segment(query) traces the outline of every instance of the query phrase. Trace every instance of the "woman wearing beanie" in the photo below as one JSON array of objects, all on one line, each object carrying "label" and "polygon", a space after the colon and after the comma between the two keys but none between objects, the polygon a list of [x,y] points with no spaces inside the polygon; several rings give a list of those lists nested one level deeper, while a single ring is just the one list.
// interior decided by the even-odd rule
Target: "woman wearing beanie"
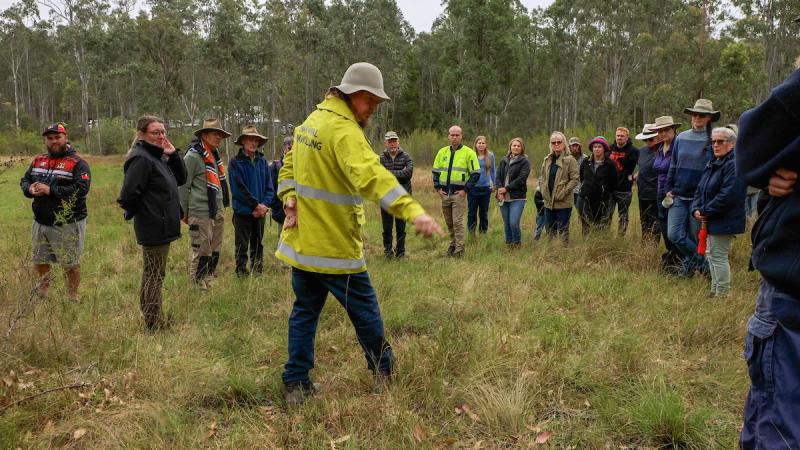
[{"label": "woman wearing beanie", "polygon": [[[590,156],[583,161],[580,168],[580,177],[582,184],[580,195],[583,200],[581,213],[582,217],[590,226],[604,229],[609,226],[612,216],[611,203],[613,194],[616,188],[618,172],[615,164],[607,158],[610,148],[606,138],[599,136],[591,140],[588,146],[591,152]],[[588,233],[588,228],[584,230],[584,234]]]}]

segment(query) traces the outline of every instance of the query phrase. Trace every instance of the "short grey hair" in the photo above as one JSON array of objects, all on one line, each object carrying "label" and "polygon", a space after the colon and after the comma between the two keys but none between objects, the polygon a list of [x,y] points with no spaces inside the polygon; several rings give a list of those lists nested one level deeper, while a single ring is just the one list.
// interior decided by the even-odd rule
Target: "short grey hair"
[{"label": "short grey hair", "polygon": [[735,142],[737,139],[737,135],[735,131],[729,128],[725,127],[717,127],[712,130],[712,134],[716,134],[717,133],[721,134],[725,136],[726,140]]}]

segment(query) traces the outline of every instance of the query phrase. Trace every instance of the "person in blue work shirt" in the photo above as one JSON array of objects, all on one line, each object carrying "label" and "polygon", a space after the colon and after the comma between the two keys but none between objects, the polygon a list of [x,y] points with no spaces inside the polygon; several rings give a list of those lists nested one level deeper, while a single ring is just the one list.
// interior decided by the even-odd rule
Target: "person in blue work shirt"
[{"label": "person in blue work shirt", "polygon": [[478,181],[480,177],[480,165],[476,154],[474,150],[462,144],[463,132],[460,126],[454,124],[449,130],[448,135],[451,144],[440,149],[435,158],[432,171],[434,188],[441,198],[443,214],[451,237],[451,241],[447,251],[447,256],[460,257],[464,255],[464,241],[465,237],[464,218],[467,203],[466,198],[468,193]]},{"label": "person in blue work shirt", "polygon": [[767,190],[770,196],[752,231],[752,265],[761,273],[762,279],[754,313],[748,321],[744,353],[751,383],[745,406],[740,445],[742,449],[800,449],[800,327],[800,240],[797,233],[800,228],[800,192],[796,185],[800,160],[800,69],[774,90],[765,102],[742,115],[735,158],[737,174],[748,185]]},{"label": "person in blue work shirt", "polygon": [[[262,240],[267,215],[274,196],[273,182],[266,158],[258,149],[266,143],[268,138],[258,133],[256,126],[245,126],[235,143],[242,147],[230,164],[229,177],[230,175],[233,209],[233,222],[235,233],[235,254],[236,274],[242,276],[251,273],[261,273],[263,269],[263,249]],[[250,267],[248,271],[248,248]]]}]

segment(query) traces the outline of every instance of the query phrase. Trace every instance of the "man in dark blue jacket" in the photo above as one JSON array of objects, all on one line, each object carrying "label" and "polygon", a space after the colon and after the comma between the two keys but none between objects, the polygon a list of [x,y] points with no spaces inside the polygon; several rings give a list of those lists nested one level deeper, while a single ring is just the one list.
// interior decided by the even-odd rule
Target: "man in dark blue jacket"
[{"label": "man in dark blue jacket", "polygon": [[744,114],[740,120],[741,131],[735,156],[737,172],[748,185],[768,189],[771,196],[753,228],[752,235],[753,250],[752,264],[763,275],[755,311],[749,320],[744,355],[747,361],[751,383],[750,390],[745,406],[740,445],[743,449],[800,448],[800,327],[800,214],[800,192],[795,185],[800,165],[800,70],[796,70],[782,85],[776,88],[765,102]]},{"label": "man in dark blue jacket", "polygon": [[242,147],[237,155],[230,164],[229,174],[231,181],[234,214],[236,275],[248,275],[247,263],[249,247],[250,272],[261,273],[263,266],[263,249],[262,240],[266,216],[274,195],[273,183],[267,161],[258,149],[267,141],[266,137],[259,134],[255,126],[246,126],[235,142]]}]

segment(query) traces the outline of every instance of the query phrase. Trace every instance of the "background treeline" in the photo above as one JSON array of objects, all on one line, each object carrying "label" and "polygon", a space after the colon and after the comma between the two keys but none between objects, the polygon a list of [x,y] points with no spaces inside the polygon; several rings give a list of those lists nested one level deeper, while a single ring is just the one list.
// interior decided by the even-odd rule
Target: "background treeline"
[{"label": "background treeline", "polygon": [[415,33],[393,0],[148,0],[138,11],[133,0],[22,0],[0,14],[0,151],[4,153],[33,153],[42,146],[38,133],[45,122],[62,119],[70,125],[71,139],[87,153],[112,153],[126,151],[133,135],[132,120],[142,113],[156,113],[167,119],[177,145],[184,146],[192,129],[206,115],[218,115],[233,132],[254,121],[271,137],[287,132],[286,124],[297,124],[314,108],[325,88],[338,82],[347,65],[363,59],[380,66],[393,101],[380,108],[368,133],[377,145],[383,132],[392,128],[410,137],[421,156],[441,143],[445,128],[453,122],[463,123],[468,138],[485,133],[501,148],[511,135],[535,136],[557,128],[590,133],[623,124],[638,131],[644,121],[663,114],[678,115],[700,95],[710,97],[724,113],[722,121],[735,121],[742,112],[759,101],[790,71],[800,51],[800,26],[790,23],[800,12],[795,0],[557,0],[548,8],[529,11],[517,0],[447,0],[430,33]]}]

